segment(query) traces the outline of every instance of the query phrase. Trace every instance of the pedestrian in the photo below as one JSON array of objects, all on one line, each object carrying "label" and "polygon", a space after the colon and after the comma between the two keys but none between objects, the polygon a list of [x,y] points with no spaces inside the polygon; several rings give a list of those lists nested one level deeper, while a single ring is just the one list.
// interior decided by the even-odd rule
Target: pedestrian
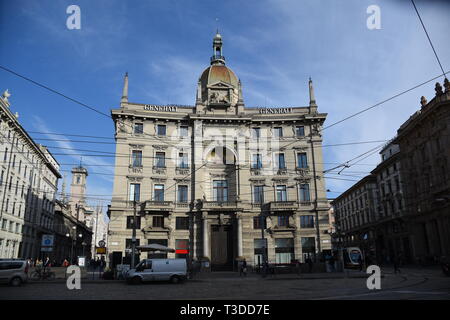
[{"label": "pedestrian", "polygon": [[244,259],[241,264],[240,272],[240,276],[242,276],[242,273],[245,277],[247,274],[247,264],[245,259]]},{"label": "pedestrian", "polygon": [[363,270],[363,266],[362,255],[359,255],[358,257],[359,271],[362,271]]},{"label": "pedestrian", "polygon": [[396,272],[401,273],[401,270],[399,268],[399,261],[397,256],[394,256],[393,260],[394,270],[394,274],[398,273]]},{"label": "pedestrian", "polygon": [[306,260],[307,265],[308,263],[309,273],[312,273],[313,266],[313,262],[311,258],[308,256],[306,259]]},{"label": "pedestrian", "polygon": [[69,266],[69,263],[67,259],[64,259],[62,266],[66,268]]},{"label": "pedestrian", "polygon": [[335,261],[334,254],[332,254],[329,259],[330,268],[331,272],[334,272],[335,270]]}]

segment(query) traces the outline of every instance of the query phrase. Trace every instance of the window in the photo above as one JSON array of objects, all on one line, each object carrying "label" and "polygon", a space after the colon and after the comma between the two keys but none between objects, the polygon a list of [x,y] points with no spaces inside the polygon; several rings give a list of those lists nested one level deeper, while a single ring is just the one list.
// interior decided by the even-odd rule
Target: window
[{"label": "window", "polygon": [[134,126],[134,134],[143,134],[143,123],[135,123]]},{"label": "window", "polygon": [[306,153],[298,153],[297,156],[297,167],[300,168],[307,168],[308,166],[307,157]]},{"label": "window", "polygon": [[[148,254],[148,258],[151,259],[163,259],[167,258],[167,253],[165,252],[159,253],[149,252]],[[166,239],[148,239],[148,244],[157,244],[165,246],[168,246],[168,240]]]},{"label": "window", "polygon": [[179,230],[189,230],[189,217],[176,217],[176,229]]},{"label": "window", "polygon": [[132,166],[135,167],[142,167],[142,151],[140,150],[133,150],[132,153]]},{"label": "window", "polygon": [[287,198],[286,185],[277,185],[276,188],[276,200],[279,201],[287,201]]},{"label": "window", "polygon": [[153,218],[152,225],[153,227],[160,228],[164,228],[164,217],[162,216],[154,216]]},{"label": "window", "polygon": [[189,136],[188,135],[188,126],[180,126],[180,136],[185,137]]},{"label": "window", "polygon": [[260,266],[263,264],[264,254],[265,253],[266,258],[267,256],[267,239],[254,239],[254,264]]},{"label": "window", "polygon": [[288,227],[289,225],[289,216],[287,215],[280,215],[277,217],[278,223],[277,225],[280,227]]},{"label": "window", "polygon": [[180,151],[179,156],[178,160],[179,162],[178,164],[179,168],[189,168],[188,158],[188,154],[186,153],[181,152]]},{"label": "window", "polygon": [[140,184],[134,184],[133,182],[130,186],[129,201],[140,201]]},{"label": "window", "polygon": [[276,169],[284,169],[286,168],[285,163],[285,157],[284,153],[280,153],[275,156],[275,163]]},{"label": "window", "polygon": [[273,129],[273,133],[274,137],[283,137],[283,132],[282,127],[276,127]]},{"label": "window", "polygon": [[262,204],[264,201],[264,186],[260,185],[255,185],[254,188],[254,200],[253,198],[254,203],[258,203]]},{"label": "window", "polygon": [[294,260],[294,239],[290,238],[278,238],[280,239],[275,239],[275,257],[276,263],[291,263],[292,260]]},{"label": "window", "polygon": [[255,169],[261,169],[262,167],[262,155],[260,154],[253,154],[252,161],[252,168]]},{"label": "window", "polygon": [[310,197],[310,193],[309,184],[300,184],[300,202],[309,202],[311,200]]},{"label": "window", "polygon": [[164,201],[164,185],[160,184],[156,184],[154,187],[154,201]]},{"label": "window", "polygon": [[81,178],[82,177],[78,176],[76,178],[76,184],[80,184],[81,180]]},{"label": "window", "polygon": [[314,216],[312,215],[303,215],[301,216],[300,217],[300,227],[303,228],[314,228]]},{"label": "window", "polygon": [[166,136],[166,125],[157,125],[157,135],[160,136]]},{"label": "window", "polygon": [[165,168],[165,153],[163,152],[156,152],[155,162],[155,166],[158,168]]},{"label": "window", "polygon": [[189,249],[189,240],[185,239],[176,239],[175,242],[175,251],[176,255],[175,258],[182,258],[180,259],[186,258],[188,257]]},{"label": "window", "polygon": [[16,155],[13,156],[12,167],[14,168],[15,167]]},{"label": "window", "polygon": [[301,237],[301,243],[302,251],[304,258],[309,257],[311,257],[312,254],[315,254],[315,238],[313,237]]},{"label": "window", "polygon": [[7,159],[8,148],[5,148],[4,161],[8,160]]},{"label": "window", "polygon": [[228,201],[228,190],[227,181],[225,180],[216,180],[214,181],[213,182],[213,195],[214,201],[224,202]]},{"label": "window", "polygon": [[[133,216],[127,216],[127,229],[133,229]],[[138,216],[136,218],[136,229],[141,229],[141,218],[142,217]]]},{"label": "window", "polygon": [[297,137],[301,137],[305,136],[305,133],[304,126],[297,126],[296,129],[296,135]]},{"label": "window", "polygon": [[254,127],[256,128],[252,128],[252,138],[259,139],[261,136],[261,129],[258,127]]},{"label": "window", "polygon": [[[262,229],[260,228],[266,229],[267,227],[267,222],[265,217],[261,218],[261,216],[255,216],[257,217],[253,217],[253,229]],[[261,223],[263,223],[263,227],[262,225]]]},{"label": "window", "polygon": [[4,171],[2,170],[0,177],[0,185],[4,184],[3,183],[4,175]]},{"label": "window", "polygon": [[177,198],[177,202],[182,203],[187,203],[188,201],[188,186],[184,185],[179,185],[178,188]]},{"label": "window", "polygon": [[[132,239],[126,239],[126,245],[125,243],[126,249],[132,249]],[[140,239],[136,239],[136,247],[140,245]]]}]

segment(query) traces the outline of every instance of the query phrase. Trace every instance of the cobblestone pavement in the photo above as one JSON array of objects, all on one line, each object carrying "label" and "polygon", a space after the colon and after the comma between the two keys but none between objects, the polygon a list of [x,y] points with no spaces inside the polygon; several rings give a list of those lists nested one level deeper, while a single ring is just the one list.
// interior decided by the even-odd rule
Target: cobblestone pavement
[{"label": "cobblestone pavement", "polygon": [[424,270],[412,269],[404,269],[401,274],[394,274],[388,269],[381,280],[381,290],[368,290],[366,284],[366,274],[357,272],[353,272],[343,278],[344,275],[328,274],[289,275],[279,275],[262,279],[260,275],[251,274],[244,278],[235,273],[216,273],[196,275],[194,279],[178,285],[166,283],[152,283],[135,286],[129,285],[122,281],[95,281],[83,280],[81,290],[67,290],[64,280],[57,280],[53,282],[31,282],[21,287],[15,288],[1,285],[0,290],[0,299],[112,299],[178,299],[201,300],[215,299],[232,300],[246,299],[267,300],[302,299],[443,299],[450,300],[450,277],[446,277],[437,269]]}]

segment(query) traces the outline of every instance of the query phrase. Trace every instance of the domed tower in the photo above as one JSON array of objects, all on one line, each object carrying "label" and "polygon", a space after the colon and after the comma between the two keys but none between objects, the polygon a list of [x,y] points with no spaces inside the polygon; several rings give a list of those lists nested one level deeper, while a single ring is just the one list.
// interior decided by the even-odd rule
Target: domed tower
[{"label": "domed tower", "polygon": [[211,65],[203,71],[199,79],[198,84],[196,103],[196,113],[235,114],[243,112],[244,103],[242,95],[241,82],[233,71],[225,65],[225,58],[222,52],[222,46],[223,44],[221,35],[217,32],[213,40],[213,54],[210,59]]}]

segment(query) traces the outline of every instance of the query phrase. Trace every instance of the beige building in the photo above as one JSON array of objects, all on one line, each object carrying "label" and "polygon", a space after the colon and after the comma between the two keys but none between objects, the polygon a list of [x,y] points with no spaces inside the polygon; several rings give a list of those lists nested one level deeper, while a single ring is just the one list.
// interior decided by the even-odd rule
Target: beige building
[{"label": "beige building", "polygon": [[54,207],[58,181],[61,176],[59,172],[59,164],[47,149],[42,145],[35,143],[18,121],[18,114],[13,114],[10,108],[9,94],[7,90],[0,98],[0,152],[1,156],[0,167],[0,197],[1,201],[0,218],[0,258],[36,258],[51,255],[53,248],[49,246],[42,246],[44,238],[48,240],[45,244],[54,244],[53,230],[54,218]]},{"label": "beige building", "polygon": [[310,102],[308,106],[273,108],[250,108],[245,106],[241,82],[233,71],[226,66],[222,50],[222,37],[218,33],[214,38],[211,65],[202,72],[198,81],[194,106],[140,104],[128,102],[128,75],[126,75],[120,108],[111,110],[116,130],[116,155],[114,188],[110,211],[110,230],[108,248],[113,265],[130,255],[133,219],[133,200],[137,201],[137,244],[160,243],[176,249],[176,253],[168,256],[188,257],[196,261],[204,261],[215,270],[233,268],[236,260],[245,258],[250,265],[261,263],[265,249],[270,263],[289,263],[331,248],[330,236],[325,231],[329,229],[328,208],[323,175],[322,140],[320,129],[327,115],[318,112],[311,79],[309,83]]}]

